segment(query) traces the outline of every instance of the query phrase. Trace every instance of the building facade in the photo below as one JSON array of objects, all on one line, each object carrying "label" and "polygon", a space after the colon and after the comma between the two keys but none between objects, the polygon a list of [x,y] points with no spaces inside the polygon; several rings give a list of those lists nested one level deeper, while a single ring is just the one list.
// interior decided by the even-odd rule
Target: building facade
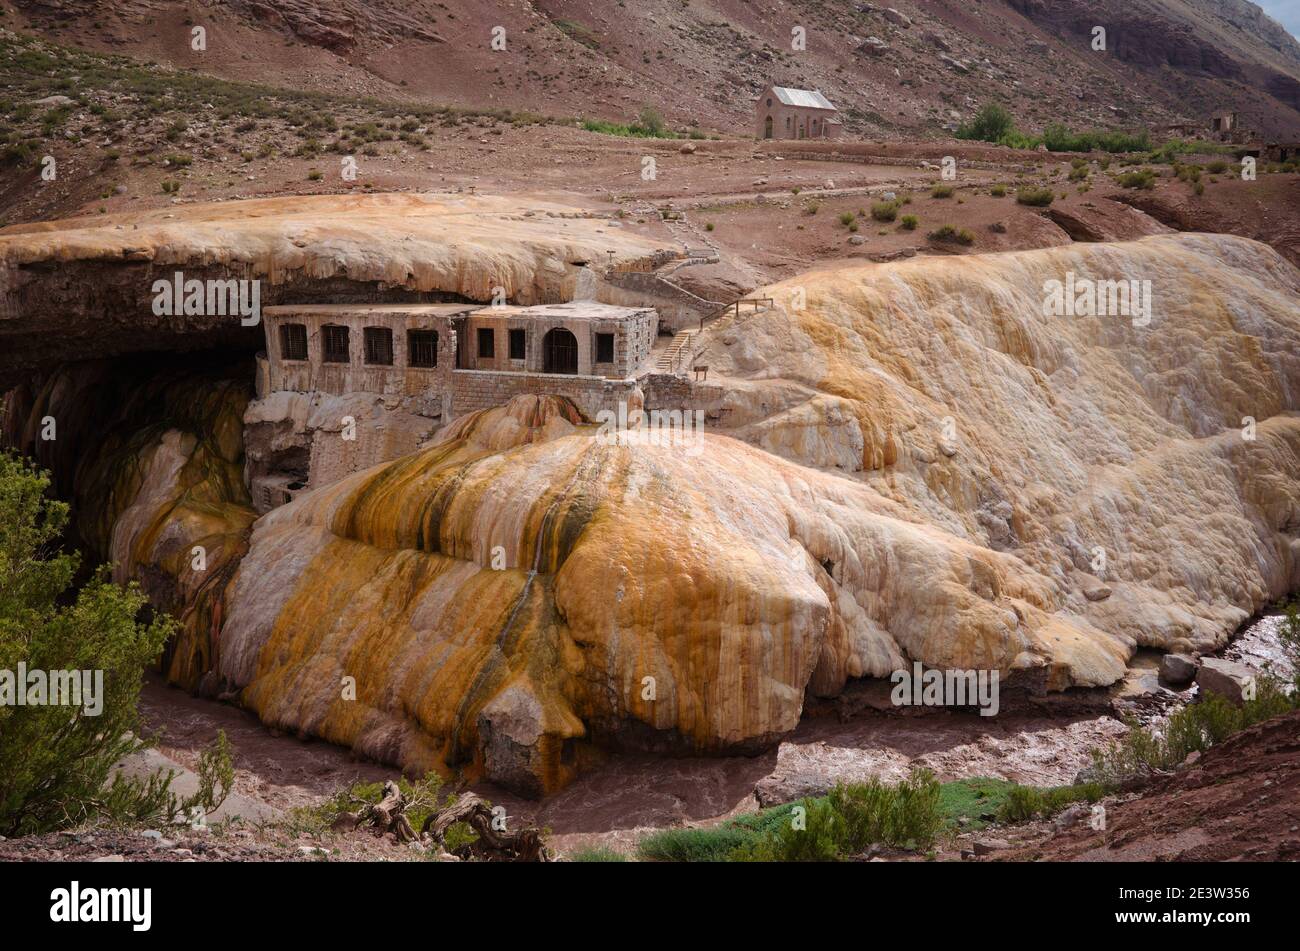
[{"label": "building facade", "polygon": [[770,86],[755,101],[755,136],[760,139],[807,139],[838,138],[842,129],[836,107],[819,91]]},{"label": "building facade", "polygon": [[549,305],[484,307],[478,304],[377,305],[373,304],[275,306],[263,309],[267,351],[258,366],[258,397],[273,392],[361,393],[441,399],[443,421],[528,393],[568,395],[590,418],[636,386],[635,376],[645,371],[659,325],[656,311],[581,301]]}]

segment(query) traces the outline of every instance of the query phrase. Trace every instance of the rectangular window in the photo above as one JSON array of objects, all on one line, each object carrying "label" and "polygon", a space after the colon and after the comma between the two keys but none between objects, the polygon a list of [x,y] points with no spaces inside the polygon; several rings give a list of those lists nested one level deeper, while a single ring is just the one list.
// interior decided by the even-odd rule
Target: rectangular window
[{"label": "rectangular window", "polygon": [[614,334],[608,333],[596,333],[596,355],[595,362],[600,363],[614,363]]},{"label": "rectangular window", "polygon": [[366,364],[383,365],[393,365],[393,355],[392,332],[389,328],[368,327],[364,329],[365,359]]},{"label": "rectangular window", "polygon": [[322,327],[323,353],[323,362],[346,363],[350,362],[349,343],[349,328],[345,326],[326,325]]},{"label": "rectangular window", "polygon": [[308,349],[306,327],[302,324],[281,324],[280,329],[280,355],[282,360],[293,360],[304,361],[308,359]]},{"label": "rectangular window", "polygon": [[436,331],[428,330],[410,330],[408,334],[408,366],[415,367],[431,368],[437,366],[438,335]]},{"label": "rectangular window", "polygon": [[524,329],[509,329],[509,354],[511,360],[524,360],[526,351],[526,338]]},{"label": "rectangular window", "polygon": [[478,357],[488,359],[494,358],[494,345],[495,333],[493,328],[479,328],[477,332],[478,350]]}]

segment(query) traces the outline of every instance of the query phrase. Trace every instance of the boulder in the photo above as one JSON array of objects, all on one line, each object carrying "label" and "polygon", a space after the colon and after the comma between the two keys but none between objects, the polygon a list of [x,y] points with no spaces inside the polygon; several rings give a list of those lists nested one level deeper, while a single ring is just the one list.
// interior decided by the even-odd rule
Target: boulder
[{"label": "boulder", "polygon": [[877,56],[881,55],[889,49],[889,44],[875,36],[870,36],[861,44],[857,48],[857,52],[871,56]]},{"label": "boulder", "polygon": [[894,8],[886,8],[883,12],[885,19],[897,26],[904,28],[910,27],[912,22],[911,18]]},{"label": "boulder", "polygon": [[1245,665],[1224,659],[1211,657],[1202,659],[1200,668],[1196,677],[1196,681],[1203,691],[1220,695],[1238,705],[1254,696],[1255,684],[1255,672]]},{"label": "boulder", "polygon": [[1169,653],[1162,657],[1160,667],[1160,677],[1166,683],[1172,685],[1183,685],[1191,683],[1197,674],[1197,660],[1193,657],[1183,654]]}]

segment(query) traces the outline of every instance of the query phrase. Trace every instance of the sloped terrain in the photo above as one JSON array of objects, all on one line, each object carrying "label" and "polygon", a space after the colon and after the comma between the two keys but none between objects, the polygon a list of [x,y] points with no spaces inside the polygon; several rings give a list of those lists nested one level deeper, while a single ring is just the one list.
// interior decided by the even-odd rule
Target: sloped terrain
[{"label": "sloped terrain", "polygon": [[[822,90],[845,112],[851,131],[872,136],[931,133],[952,127],[984,99],[1002,98],[1033,128],[1054,121],[1107,126],[1204,118],[1210,109],[1234,108],[1251,114],[1251,124],[1266,136],[1293,135],[1300,126],[1300,48],[1280,27],[1245,0],[1108,0],[1102,4],[1049,0],[1012,0],[975,4],[952,0],[899,0],[895,4],[800,2],[771,4],[724,0],[691,3],[663,0],[618,5],[588,0],[409,2],[370,0],[271,3],[237,0],[213,7],[145,0],[70,4],[54,0],[16,0],[19,22],[60,40],[223,76],[306,88],[416,98],[455,105],[627,119],[648,103],[677,123],[748,135],[751,99],[770,81]],[[1089,45],[1094,24],[1108,27],[1108,52],[1094,52]],[[207,29],[207,49],[191,49],[191,28]],[[490,46],[496,27],[505,29],[506,50]],[[805,49],[792,47],[794,28],[804,30]]]},{"label": "sloped terrain", "polygon": [[1246,861],[1286,862],[1300,860],[1300,713],[1292,712],[1249,728],[1206,751],[1196,762],[1152,784],[1135,798],[1107,806],[1105,831],[1095,831],[1083,821],[1033,846],[999,853],[997,859],[1017,861],[1176,861],[1199,862]]}]

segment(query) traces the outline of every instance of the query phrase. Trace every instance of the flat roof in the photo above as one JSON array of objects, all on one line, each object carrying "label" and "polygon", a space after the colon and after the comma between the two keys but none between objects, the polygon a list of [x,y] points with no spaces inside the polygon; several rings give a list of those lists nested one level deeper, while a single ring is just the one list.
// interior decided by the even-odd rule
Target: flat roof
[{"label": "flat roof", "polygon": [[449,316],[466,314],[483,306],[477,303],[424,303],[402,304],[370,303],[353,303],[349,304],[297,304],[262,307],[262,314],[272,316],[305,315],[318,314],[323,315],[376,314],[420,316]]},{"label": "flat roof", "polygon": [[613,320],[627,320],[652,311],[653,307],[624,307],[591,301],[574,301],[565,303],[521,306],[511,305],[482,307],[473,312],[473,316],[493,316],[505,318],[526,318],[530,317],[590,321]]}]

